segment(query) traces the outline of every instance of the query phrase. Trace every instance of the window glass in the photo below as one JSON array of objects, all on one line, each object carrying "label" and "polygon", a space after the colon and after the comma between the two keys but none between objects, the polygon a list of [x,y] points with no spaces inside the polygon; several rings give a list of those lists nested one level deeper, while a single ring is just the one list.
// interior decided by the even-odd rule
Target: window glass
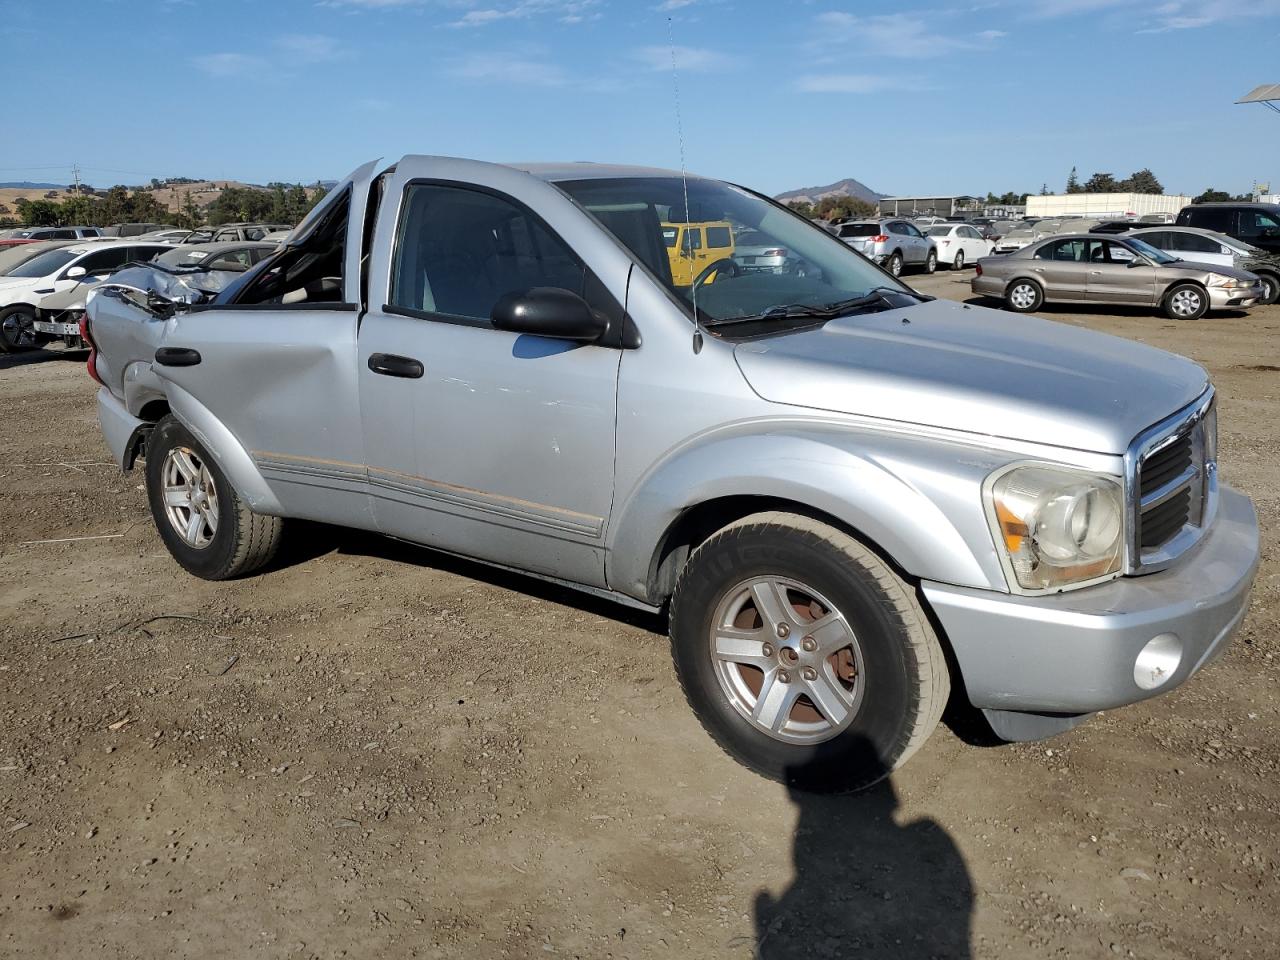
[{"label": "window glass", "polygon": [[256,241],[261,239],[267,232],[263,227],[251,227],[245,229],[245,239]]},{"label": "window glass", "polygon": [[1178,234],[1162,231],[1148,233],[1144,231],[1139,238],[1154,247],[1165,250],[1172,250],[1177,249],[1176,245]]},{"label": "window glass", "polygon": [[1240,226],[1238,235],[1243,239],[1247,240],[1260,237],[1275,238],[1280,237],[1280,219],[1265,211],[1248,209],[1240,211]]},{"label": "window glass", "polygon": [[[1152,245],[1165,249],[1170,249],[1181,251],[1219,254],[1222,249],[1222,244],[1212,238],[1198,234],[1177,232],[1172,234],[1172,243],[1168,246],[1153,243]],[[1150,238],[1144,235],[1141,239],[1151,244]]]},{"label": "window glass", "polygon": [[908,223],[902,223],[902,231],[905,235],[913,237],[920,238],[923,236],[919,230],[913,225]]},{"label": "window glass", "polygon": [[733,246],[732,234],[730,228],[726,226],[714,226],[706,228],[706,234],[707,246],[710,248],[727,248]]},{"label": "window glass", "polygon": [[[1194,226],[1219,232],[1233,233],[1234,211],[1229,208],[1197,208],[1193,206],[1187,213],[1186,225]],[[1182,221],[1181,215],[1178,220]]]},{"label": "window glass", "polygon": [[[535,287],[557,287],[583,294],[586,269],[569,248],[537,218],[507,199],[476,190],[438,185],[417,185],[410,188],[397,239],[390,300],[394,306],[488,322],[494,304],[505,294]],[[686,235],[696,236],[700,248],[700,231],[690,229]]]},{"label": "window glass", "polygon": [[682,242],[682,250],[687,253],[693,250],[698,250],[702,248],[702,230],[694,227],[684,230]]},{"label": "window glass", "polygon": [[130,248],[120,247],[113,245],[89,254],[81,259],[76,265],[84,268],[87,275],[98,275],[114,271],[120,267],[129,259],[132,252]]},{"label": "window glass", "polygon": [[[1124,246],[1116,243],[1106,242],[1104,245],[1106,249],[1104,255],[1107,262],[1127,265],[1135,260],[1136,256],[1131,250]],[[1098,241],[1093,242],[1094,247],[1098,247]]]},{"label": "window glass", "polygon": [[937,237],[948,237],[951,233],[952,227],[947,225],[931,226],[926,232],[926,236]]},{"label": "window glass", "polygon": [[863,223],[859,224],[842,224],[838,229],[838,236],[842,238],[875,236],[880,234],[882,229],[879,224],[871,223]]},{"label": "window glass", "polygon": [[662,232],[664,244],[667,248],[675,248],[679,231],[677,227],[663,227]]},{"label": "window glass", "polygon": [[43,277],[54,273],[72,261],[81,254],[62,249],[54,249],[38,255],[20,266],[11,270],[7,275],[11,277],[21,277],[28,278]]},{"label": "window glass", "polygon": [[1085,258],[1087,241],[1080,239],[1073,239],[1048,243],[1038,249],[1035,256],[1040,259],[1046,259],[1060,261],[1083,262]]},{"label": "window glass", "polygon": [[337,195],[331,194],[305,219],[306,229],[299,235],[303,238],[299,244],[282,251],[266,269],[256,274],[232,299],[234,305],[275,305],[304,307],[317,303],[346,303],[345,254],[351,206],[352,190],[348,185]]}]

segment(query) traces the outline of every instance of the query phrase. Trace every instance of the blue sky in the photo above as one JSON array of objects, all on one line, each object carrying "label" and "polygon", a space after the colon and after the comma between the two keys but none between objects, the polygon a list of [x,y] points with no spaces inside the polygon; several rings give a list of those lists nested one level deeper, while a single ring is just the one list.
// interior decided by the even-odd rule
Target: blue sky
[{"label": "blue sky", "polygon": [[1124,175],[1149,165],[1170,191],[1248,190],[1256,177],[1280,192],[1280,114],[1232,102],[1262,82],[1280,82],[1280,0],[963,0],[954,4],[735,0],[0,0],[0,48],[7,51],[0,142],[0,180],[62,180],[74,160],[95,187],[172,175],[264,181],[336,178],[370,157],[434,152],[493,160],[601,160],[679,166],[670,49],[675,46],[688,168],[772,192],[853,176],[883,193],[914,194],[1060,190],[1071,168]]}]

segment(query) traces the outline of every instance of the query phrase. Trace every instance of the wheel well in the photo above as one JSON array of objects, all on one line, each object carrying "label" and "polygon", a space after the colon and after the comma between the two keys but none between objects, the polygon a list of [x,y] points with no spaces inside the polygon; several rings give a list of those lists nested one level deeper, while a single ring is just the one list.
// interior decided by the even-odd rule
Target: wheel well
[{"label": "wheel well", "polygon": [[169,414],[170,408],[167,400],[163,399],[154,399],[145,403],[139,411],[137,415],[139,419],[153,423],[157,422],[165,416]]},{"label": "wheel well", "polygon": [[648,592],[650,601],[661,605],[671,596],[678,576],[693,551],[718,531],[736,521],[756,513],[770,511],[785,511],[825,523],[849,535],[874,552],[905,580],[914,583],[915,579],[905,572],[896,561],[877,544],[835,516],[796,501],[775,497],[742,495],[719,498],[689,507],[670,524],[659,543],[651,561],[648,582]]},{"label": "wheel well", "polygon": [[1207,295],[1208,291],[1204,284],[1192,279],[1183,279],[1172,282],[1168,285],[1161,294],[1160,301],[1163,302],[1173,290],[1183,286],[1192,286],[1202,291]]},{"label": "wheel well", "polygon": [[129,472],[139,457],[146,460],[146,449],[149,436],[156,423],[171,411],[166,399],[154,399],[145,403],[136,416],[145,423],[137,427],[127,441],[123,459],[125,472]]}]

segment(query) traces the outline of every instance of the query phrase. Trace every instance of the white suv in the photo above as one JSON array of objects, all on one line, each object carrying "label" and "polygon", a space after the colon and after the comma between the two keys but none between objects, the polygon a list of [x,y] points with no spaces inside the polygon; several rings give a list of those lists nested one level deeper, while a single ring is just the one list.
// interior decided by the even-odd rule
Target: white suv
[{"label": "white suv", "polygon": [[0,278],[0,354],[29,349],[37,345],[39,338],[33,326],[37,307],[44,296],[69,290],[78,283],[105,278],[129,262],[149,260],[173,248],[168,245],[153,243],[134,243],[105,239],[59,247],[45,251]]}]

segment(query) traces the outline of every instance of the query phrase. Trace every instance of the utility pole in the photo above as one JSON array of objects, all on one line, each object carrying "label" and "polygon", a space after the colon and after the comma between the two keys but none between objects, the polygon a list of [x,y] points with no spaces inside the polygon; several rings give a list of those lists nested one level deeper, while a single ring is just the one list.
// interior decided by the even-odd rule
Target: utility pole
[{"label": "utility pole", "polygon": [[74,191],[77,196],[80,195],[80,170],[78,163],[73,165],[72,169],[74,186]]}]

